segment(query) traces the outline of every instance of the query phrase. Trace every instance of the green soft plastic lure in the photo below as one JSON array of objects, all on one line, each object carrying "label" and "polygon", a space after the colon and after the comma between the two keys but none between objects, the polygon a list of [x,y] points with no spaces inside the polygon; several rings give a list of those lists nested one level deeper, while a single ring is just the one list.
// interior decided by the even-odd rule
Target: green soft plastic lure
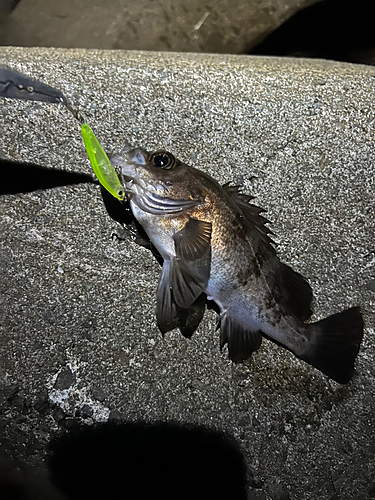
[{"label": "green soft plastic lure", "polygon": [[92,167],[97,178],[101,185],[112,195],[116,198],[122,201],[124,199],[125,195],[124,189],[120,182],[118,177],[108,157],[91,129],[87,123],[83,123],[81,126],[81,131],[86,150]]}]

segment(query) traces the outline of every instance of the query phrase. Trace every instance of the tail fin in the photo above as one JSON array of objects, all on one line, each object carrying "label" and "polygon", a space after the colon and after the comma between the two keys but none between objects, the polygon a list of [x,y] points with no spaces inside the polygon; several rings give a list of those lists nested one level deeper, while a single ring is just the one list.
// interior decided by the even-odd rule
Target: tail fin
[{"label": "tail fin", "polygon": [[307,352],[299,357],[321,371],[334,380],[342,384],[348,383],[354,373],[354,362],[359,350],[359,348],[363,335],[363,320],[359,307],[354,307],[307,326],[311,336],[310,342],[311,346]]}]

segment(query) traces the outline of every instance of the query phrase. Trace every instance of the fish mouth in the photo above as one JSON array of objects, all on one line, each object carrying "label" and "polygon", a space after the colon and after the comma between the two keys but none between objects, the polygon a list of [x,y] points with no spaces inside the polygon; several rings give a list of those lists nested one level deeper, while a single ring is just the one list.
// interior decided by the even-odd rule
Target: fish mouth
[{"label": "fish mouth", "polygon": [[[145,175],[144,167],[147,165],[148,157],[149,156],[147,152],[139,148],[133,148],[129,145],[126,145],[125,154],[113,155],[109,158],[113,166],[117,166],[121,168],[120,179],[126,193],[132,197],[138,198],[143,197],[146,192],[148,197],[152,193],[156,194],[157,191],[165,188],[157,183],[147,175]],[[126,149],[131,148],[129,151]]]},{"label": "fish mouth", "polygon": [[128,175],[121,173],[121,182],[124,187],[126,192],[129,193],[131,193],[135,192],[135,185],[136,183],[135,179]]},{"label": "fish mouth", "polygon": [[134,180],[131,176],[121,173],[121,180],[123,185],[131,187],[132,183],[133,185]]},{"label": "fish mouth", "polygon": [[134,164],[128,163],[127,159],[120,155],[110,155],[109,157],[111,164],[115,167],[121,167],[120,179],[121,183],[124,187],[126,192],[129,193],[134,192],[134,186],[137,181],[138,175],[137,177],[136,167]]}]

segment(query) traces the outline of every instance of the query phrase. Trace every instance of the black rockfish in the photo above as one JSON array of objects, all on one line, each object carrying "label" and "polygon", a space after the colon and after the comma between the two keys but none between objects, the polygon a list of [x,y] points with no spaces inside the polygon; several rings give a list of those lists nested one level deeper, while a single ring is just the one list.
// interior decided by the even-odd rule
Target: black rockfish
[{"label": "black rockfish", "polygon": [[267,220],[260,215],[262,210],[248,202],[252,198],[239,192],[237,187],[226,184],[222,186],[208,175],[175,159],[172,154],[164,151],[153,153],[126,145],[121,155],[111,156],[112,165],[121,167],[122,181],[132,212],[163,259],[163,265],[157,293],[156,317],[162,334],[178,326],[185,336],[190,336],[197,327],[204,313],[205,295],[216,303],[220,311],[220,347],[228,344],[230,360],[240,362],[249,357],[261,344],[262,335],[286,347],[301,359],[312,365],[339,383],[348,383],[353,373],[355,360],[363,334],[363,323],[360,308],[354,307],[312,324],[305,323],[311,315],[312,290],[304,278],[278,259],[265,224]]}]

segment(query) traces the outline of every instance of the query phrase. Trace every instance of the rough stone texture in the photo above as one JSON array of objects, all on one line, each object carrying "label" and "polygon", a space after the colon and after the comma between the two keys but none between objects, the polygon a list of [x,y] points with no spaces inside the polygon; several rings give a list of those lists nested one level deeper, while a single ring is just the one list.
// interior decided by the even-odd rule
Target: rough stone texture
[{"label": "rough stone texture", "polygon": [[[98,186],[87,184],[2,196],[2,318],[0,372],[2,387],[2,444],[8,454],[35,465],[43,459],[48,440],[76,423],[144,419],[198,424],[230,433],[239,443],[259,489],[249,488],[249,498],[332,499],[349,500],[372,497],[375,485],[374,342],[374,215],[375,170],[374,132],[375,68],[319,61],[250,57],[0,48],[0,66],[4,64],[61,89],[81,109],[107,152],[119,151],[124,139],[151,150],[163,147],[222,181],[244,182],[244,190],[256,195],[256,203],[267,208],[282,259],[309,279],[316,296],[314,320],[353,305],[361,305],[367,327],[352,383],[342,387],[267,340],[249,362],[234,366],[220,350],[213,312],[209,312],[191,341],[174,331],[162,338],[155,323],[155,294],[160,268],[150,253],[131,242],[110,238],[119,228],[104,211]],[[56,106],[1,99],[0,104],[0,156],[52,168],[90,173],[77,124],[65,109]]]},{"label": "rough stone texture", "polygon": [[209,2],[198,0],[111,0],[105,2],[98,0],[21,0],[16,7],[9,15],[4,25],[0,45],[78,48],[156,50],[227,53],[245,53],[297,11],[316,2],[316,0],[247,0],[217,0]]}]

